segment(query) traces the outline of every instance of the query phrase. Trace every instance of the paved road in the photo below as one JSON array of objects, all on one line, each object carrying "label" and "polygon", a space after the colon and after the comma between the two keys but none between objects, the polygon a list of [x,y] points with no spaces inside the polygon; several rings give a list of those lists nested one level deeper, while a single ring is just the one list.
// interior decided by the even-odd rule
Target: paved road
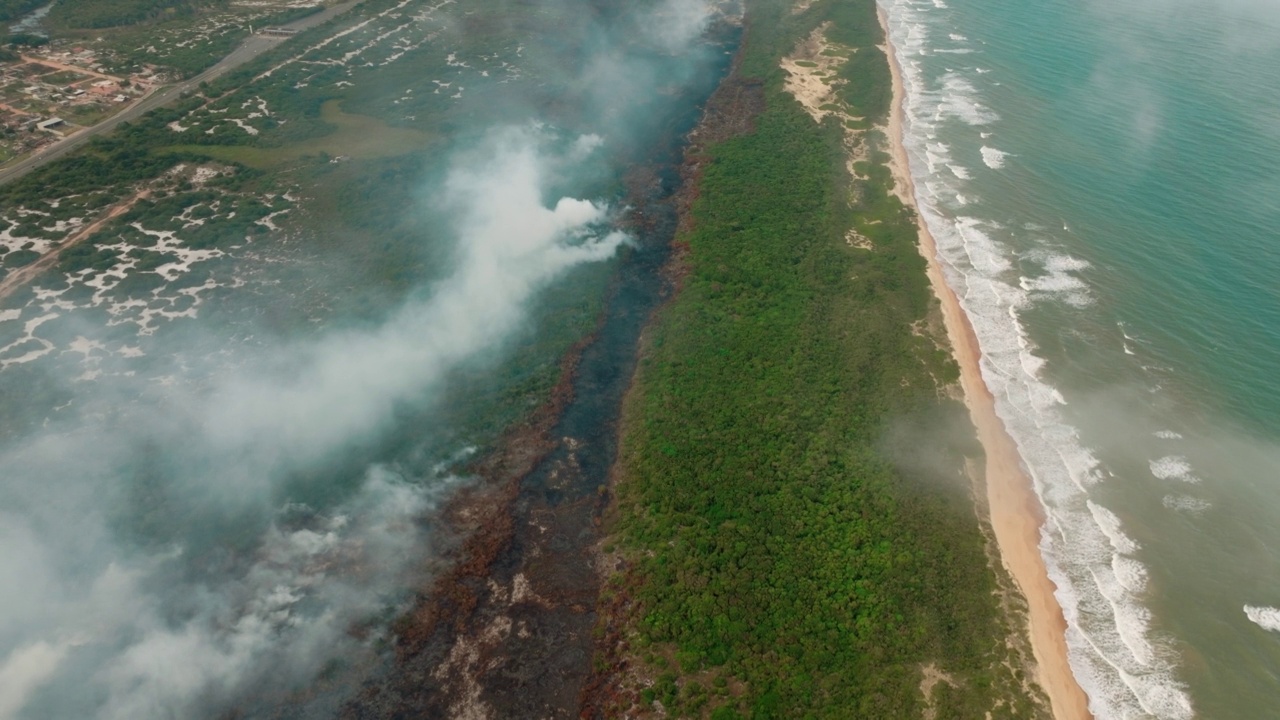
[{"label": "paved road", "polygon": [[[109,131],[124,122],[131,121],[152,110],[167,104],[186,92],[195,89],[200,83],[214,79],[242,65],[283,42],[286,38],[253,35],[247,38],[239,47],[216,64],[198,75],[178,83],[158,88],[119,113],[98,124],[69,136],[17,163],[0,171],[0,184],[14,180],[45,164],[62,156],[85,144],[93,137]],[[290,29],[302,30],[315,26],[346,12],[359,4],[363,0],[350,0],[284,26]]]}]

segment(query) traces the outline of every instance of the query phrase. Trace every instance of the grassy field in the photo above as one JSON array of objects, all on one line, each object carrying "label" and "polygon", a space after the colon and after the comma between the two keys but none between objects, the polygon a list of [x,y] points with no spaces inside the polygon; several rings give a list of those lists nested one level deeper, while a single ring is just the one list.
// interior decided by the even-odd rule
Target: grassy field
[{"label": "grassy field", "polygon": [[188,152],[206,155],[214,159],[243,164],[250,167],[267,170],[307,157],[328,156],[332,158],[373,159],[393,157],[422,150],[430,144],[431,136],[418,130],[393,127],[374,117],[343,112],[339,100],[329,100],[322,105],[321,120],[333,128],[329,134],[278,147],[263,147],[247,145],[179,145],[163,148],[164,152]]},{"label": "grassy field", "polygon": [[778,0],[754,0],[740,74],[764,81],[766,108],[755,120],[754,132],[712,146],[687,234],[683,289],[656,319],[627,407],[607,550],[627,569],[612,575],[603,603],[602,635],[618,638],[599,658],[601,667],[625,664],[616,712],[715,718],[1023,718],[1044,713],[1036,692],[1023,684],[1025,659],[1014,650],[1018,618],[1001,611],[1000,578],[992,568],[963,467],[981,452],[962,406],[945,392],[957,376],[951,357],[927,330],[933,306],[911,212],[897,200],[874,131],[864,136],[869,159],[848,173],[845,129],[834,115],[818,125],[784,89],[779,61],[816,28],[849,49],[836,104],[870,128],[887,118],[890,80],[872,0],[817,3],[800,15]]}]

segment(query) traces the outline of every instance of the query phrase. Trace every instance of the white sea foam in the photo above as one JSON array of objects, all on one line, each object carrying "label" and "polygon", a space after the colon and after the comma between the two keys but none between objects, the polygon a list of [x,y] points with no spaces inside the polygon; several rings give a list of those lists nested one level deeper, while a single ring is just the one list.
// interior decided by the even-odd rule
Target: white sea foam
[{"label": "white sea foam", "polygon": [[1140,546],[1123,532],[1120,519],[1108,509],[1087,500],[1086,504],[1093,516],[1098,526],[1108,539],[1116,552],[1124,554],[1132,554],[1137,552]]},{"label": "white sea foam", "polygon": [[1247,605],[1242,608],[1248,619],[1263,628],[1270,631],[1280,632],[1280,608],[1265,606],[1259,606]]},{"label": "white sea foam", "polygon": [[935,138],[956,137],[965,126],[988,126],[999,118],[983,101],[982,92],[964,74],[931,69],[931,34],[947,44],[954,22],[939,0],[885,0],[892,45],[899,54],[907,97],[904,109],[906,142],[920,213],[933,234],[947,282],[958,294],[982,347],[982,376],[996,398],[996,411],[1015,440],[1046,514],[1040,549],[1068,625],[1066,637],[1072,671],[1089,696],[1091,712],[1100,720],[1147,717],[1186,720],[1194,716],[1186,691],[1176,678],[1171,656],[1150,629],[1150,614],[1139,600],[1146,587],[1146,570],[1133,554],[1140,550],[1114,513],[1092,501],[1089,494],[1105,478],[1097,461],[1062,415],[1062,395],[1041,379],[1043,360],[1023,330],[1020,313],[1039,295],[1063,298],[1086,289],[1075,273],[1084,268],[1064,259],[1045,264],[1045,276],[1061,276],[1052,280],[1035,278],[1025,284],[1012,271],[1010,253],[1000,239],[1011,231],[984,217],[980,203],[967,205],[963,216],[955,217],[953,201],[964,184],[951,173],[951,151]]},{"label": "white sea foam", "polygon": [[954,164],[949,164],[947,166],[956,177],[962,179],[971,179],[971,175],[967,169],[962,166]]},{"label": "white sea foam", "polygon": [[1025,277],[1020,279],[1020,284],[1025,290],[1051,294],[1071,292],[1083,290],[1087,287],[1080,279],[1069,275],[1057,273],[1052,273],[1044,276],[1032,278]]},{"label": "white sea foam", "polygon": [[942,80],[942,86],[937,106],[937,112],[954,117],[969,125],[979,126],[989,124],[998,120],[999,116],[980,102],[977,91],[967,79],[956,73],[948,73]]},{"label": "white sea foam", "polygon": [[1004,167],[1005,163],[1005,159],[1009,154],[1005,152],[985,145],[981,147],[981,152],[984,163],[991,169],[1000,169]]},{"label": "white sea foam", "polygon": [[1179,495],[1169,494],[1162,497],[1162,504],[1167,508],[1192,515],[1200,515],[1212,508],[1212,504],[1206,500],[1186,495]]},{"label": "white sea foam", "polygon": [[[1138,340],[1126,332],[1124,323],[1118,321],[1117,326],[1120,331],[1123,338],[1122,343],[1122,347],[1125,354],[1131,356],[1136,355],[1129,343]],[[1154,434],[1163,439],[1178,439],[1183,436],[1169,431],[1159,431]]]},{"label": "white sea foam", "polygon": [[1193,474],[1191,466],[1184,456],[1171,455],[1149,461],[1150,471],[1155,477],[1164,480],[1177,480],[1190,483],[1199,483],[1200,479]]},{"label": "white sea foam", "polygon": [[1143,592],[1147,586],[1148,573],[1144,565],[1140,562],[1124,555],[1117,554],[1112,557],[1112,569],[1117,579],[1129,592],[1137,594]]},{"label": "white sea foam", "polygon": [[1155,431],[1154,436],[1161,439],[1174,440],[1182,439],[1184,437],[1180,433],[1170,430]]},{"label": "white sea foam", "polygon": [[1043,264],[1045,274],[1034,277],[1023,277],[1019,279],[1019,284],[1032,300],[1048,299],[1061,301],[1076,307],[1083,307],[1092,304],[1093,300],[1089,293],[1087,284],[1073,273],[1088,269],[1091,265],[1086,261],[1062,254],[1038,252],[1028,256],[1028,259],[1039,261]]},{"label": "white sea foam", "polygon": [[1043,261],[1047,270],[1053,273],[1064,272],[1074,272],[1089,269],[1092,265],[1087,261],[1067,255],[1054,253],[1047,256]]}]

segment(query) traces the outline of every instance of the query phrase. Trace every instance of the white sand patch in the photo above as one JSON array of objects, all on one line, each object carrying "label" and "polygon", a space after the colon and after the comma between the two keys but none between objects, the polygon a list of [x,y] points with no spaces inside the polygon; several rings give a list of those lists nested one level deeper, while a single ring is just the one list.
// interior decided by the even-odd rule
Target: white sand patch
[{"label": "white sand patch", "polygon": [[855,248],[866,250],[873,250],[874,246],[870,239],[862,235],[852,228],[846,232],[845,238],[848,245]]},{"label": "white sand patch", "polygon": [[162,264],[153,271],[170,282],[187,273],[192,264],[205,261],[222,256],[226,253],[216,249],[193,249],[185,247],[177,237],[175,231],[155,231],[146,229],[138,223],[133,223],[132,227],[140,232],[155,238],[156,242],[151,251],[175,255],[179,258],[173,262]]},{"label": "white sand patch", "polygon": [[316,0],[232,0],[231,5],[237,7],[263,8],[278,9],[297,9],[315,7],[322,5],[323,3]]},{"label": "white sand patch", "polygon": [[[354,25],[344,30],[334,34],[315,44],[306,48],[296,55],[286,59],[259,75],[255,80],[271,76],[275,72],[290,64],[303,60],[307,55],[324,48],[348,36],[358,32],[378,20],[400,11],[413,0],[402,0],[401,2]],[[453,0],[445,0],[427,10],[434,10],[453,2]],[[356,55],[364,51],[367,47],[357,51]],[[348,58],[338,63],[344,65]]]},{"label": "white sand patch", "polygon": [[[46,253],[56,242],[45,238],[25,236],[14,232],[22,226],[16,223],[0,231],[0,246],[6,248],[7,253],[23,249],[29,249],[41,254]],[[10,222],[15,222],[8,218],[4,218]]]},{"label": "white sand patch", "polygon": [[66,220],[58,220],[51,226],[44,226],[40,228],[47,232],[54,232],[68,234],[82,227],[84,223],[84,219],[80,217],[74,217]]},{"label": "white sand patch", "polygon": [[216,169],[209,167],[202,166],[197,168],[194,172],[191,181],[193,185],[199,186],[218,176],[221,173]]},{"label": "white sand patch", "polygon": [[228,119],[228,122],[232,123],[251,136],[256,136],[260,134],[259,130],[251,125],[247,124],[243,119],[238,118]]},{"label": "white sand patch", "polygon": [[256,221],[255,224],[263,226],[274,232],[280,231],[280,228],[275,224],[274,219],[279,216],[287,214],[291,210],[287,209],[277,211],[273,212],[266,216]]},{"label": "white sand patch", "polygon": [[[24,325],[24,335],[0,349],[0,369],[6,368],[12,365],[23,364],[30,362],[50,353],[54,350],[54,345],[49,341],[34,334],[40,325],[58,317],[59,313],[47,313],[27,321]],[[39,346],[31,348],[19,356],[4,358],[10,351],[21,347],[28,346],[33,342]]]},{"label": "white sand patch", "polygon": [[836,87],[844,82],[834,79],[835,74],[847,60],[843,53],[852,53],[854,49],[835,46],[826,40],[825,33],[830,24],[824,24],[814,30],[806,40],[802,41],[791,56],[782,59],[780,67],[788,73],[784,86],[819,124],[828,114],[839,113],[829,106],[842,106],[836,95]]},{"label": "white sand patch", "polygon": [[104,345],[98,341],[89,339],[83,336],[79,335],[68,345],[66,352],[73,352],[81,354],[87,359],[95,352],[103,353],[107,350]]},{"label": "white sand patch", "polygon": [[127,242],[120,242],[108,245],[100,245],[100,249],[117,251],[121,254],[115,265],[104,271],[96,271],[90,267],[64,276],[71,285],[78,283],[95,291],[85,307],[98,307],[107,302],[106,294],[128,275],[129,271],[136,265],[137,259],[126,254],[135,247]]},{"label": "white sand patch", "polygon": [[60,298],[70,288],[65,288],[56,291],[37,286],[33,288],[33,304],[38,304],[44,312],[50,312],[54,310],[61,310],[70,311],[76,309],[76,304]]},{"label": "white sand patch", "polygon": [[808,38],[798,44],[793,54],[780,62],[780,67],[788,74],[783,87],[796,98],[815,121],[821,123],[829,115],[838,119],[843,130],[846,155],[846,168],[852,178],[861,178],[856,167],[869,158],[869,151],[865,139],[865,131],[851,126],[865,118],[852,116],[847,105],[838,97],[837,88],[845,82],[838,77],[838,72],[856,48],[850,48],[829,42],[825,35],[830,23],[825,23],[814,30]]},{"label": "white sand patch", "polygon": [[255,111],[250,113],[249,117],[269,117],[273,114],[270,111],[266,100],[258,96],[255,96],[242,103],[241,109],[255,108]]},{"label": "white sand patch", "polygon": [[190,127],[181,125],[179,121],[174,121],[165,126],[172,131],[180,133],[185,132],[190,129]]}]

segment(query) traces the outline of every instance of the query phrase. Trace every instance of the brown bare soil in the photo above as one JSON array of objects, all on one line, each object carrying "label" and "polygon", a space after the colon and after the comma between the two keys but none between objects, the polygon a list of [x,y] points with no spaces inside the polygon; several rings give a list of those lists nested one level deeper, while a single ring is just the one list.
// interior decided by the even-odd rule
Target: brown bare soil
[{"label": "brown bare soil", "polygon": [[454,497],[442,514],[443,533],[456,539],[453,551],[442,560],[447,569],[421,591],[412,608],[396,622],[395,668],[384,677],[369,682],[356,700],[343,709],[343,718],[409,718],[565,717],[561,710],[575,705],[577,691],[571,677],[576,666],[584,668],[595,588],[594,581],[561,572],[557,558],[572,549],[577,535],[593,527],[594,508],[583,514],[577,506],[552,507],[522,489],[522,482],[555,448],[572,440],[551,437],[554,426],[572,397],[573,381],[583,349],[591,343],[593,336],[581,340],[563,359],[560,379],[548,400],[523,423],[507,432],[496,451],[471,469],[482,481]]}]

